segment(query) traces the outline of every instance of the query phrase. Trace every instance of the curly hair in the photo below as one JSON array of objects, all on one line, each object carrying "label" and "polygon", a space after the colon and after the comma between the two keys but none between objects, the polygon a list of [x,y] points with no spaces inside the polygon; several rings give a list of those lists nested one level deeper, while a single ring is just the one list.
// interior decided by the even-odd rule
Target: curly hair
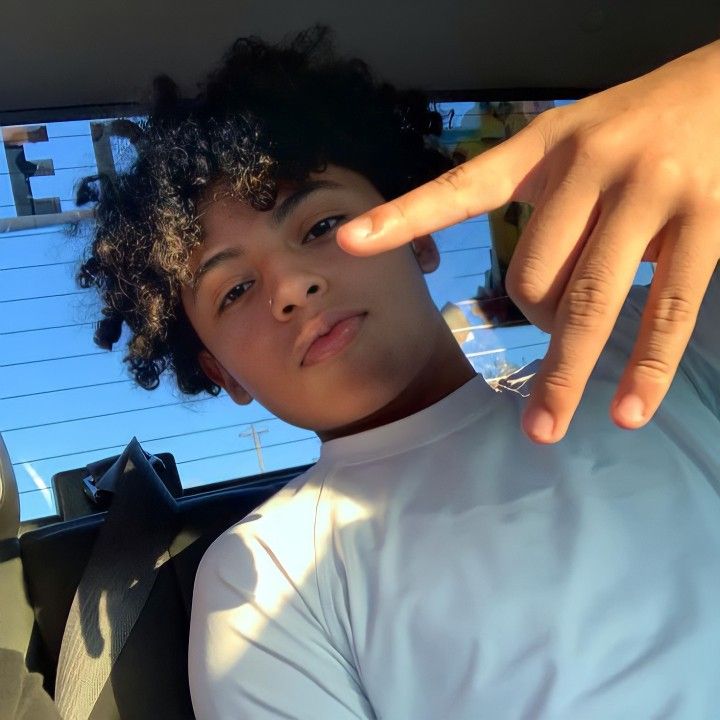
[{"label": "curly hair", "polygon": [[77,192],[77,204],[96,202],[91,242],[76,279],[83,288],[96,287],[101,296],[103,317],[95,328],[95,343],[109,350],[120,338],[123,322],[131,333],[124,359],[137,383],[147,389],[156,389],[163,371],[173,372],[179,389],[185,394],[216,393],[221,389],[202,372],[197,359],[202,344],[185,315],[180,300],[180,288],[189,282],[188,256],[202,241],[198,205],[216,188],[262,212],[273,209],[280,183],[298,182],[334,163],[366,176],[385,199],[391,199],[440,174],[452,164],[448,158],[425,143],[425,136],[440,133],[440,116],[429,109],[427,98],[418,91],[402,91],[374,80],[365,62],[336,58],[326,27],[313,27],[283,45],[271,46],[254,37],[237,39],[193,101],[181,101],[176,85],[166,75],[155,79],[151,112],[132,141],[138,154],[129,170],[113,178],[97,175],[82,179]]}]

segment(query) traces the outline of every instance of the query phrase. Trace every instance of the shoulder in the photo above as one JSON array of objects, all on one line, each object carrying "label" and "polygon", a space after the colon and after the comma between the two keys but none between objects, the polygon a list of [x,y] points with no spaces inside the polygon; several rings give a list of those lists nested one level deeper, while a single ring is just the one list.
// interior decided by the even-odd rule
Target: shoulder
[{"label": "shoulder", "polygon": [[[198,717],[234,717],[257,716],[256,698],[272,701],[273,706],[297,705],[290,691],[303,685],[294,670],[308,666],[307,646],[320,647],[326,640],[317,588],[314,541],[315,510],[323,476],[313,469],[286,487],[220,536],[210,547],[201,562],[195,579],[188,646],[188,669],[192,699]],[[284,693],[273,694],[267,677],[277,677]]]},{"label": "shoulder", "polygon": [[196,577],[194,598],[202,594],[209,588],[219,584],[239,590],[251,591],[256,587],[258,571],[269,563],[273,565],[281,564],[291,572],[299,557],[306,563],[313,547],[313,528],[315,513],[321,485],[318,470],[314,467],[296,478],[240,521],[221,534],[210,546],[201,560]]}]

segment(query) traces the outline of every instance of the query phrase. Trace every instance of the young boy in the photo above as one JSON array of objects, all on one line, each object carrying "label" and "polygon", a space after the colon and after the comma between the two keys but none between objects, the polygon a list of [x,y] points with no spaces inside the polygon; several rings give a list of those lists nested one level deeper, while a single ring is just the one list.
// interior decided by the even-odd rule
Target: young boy
[{"label": "young boy", "polygon": [[565,441],[553,446],[536,446],[519,431],[520,395],[494,392],[473,370],[429,297],[422,275],[436,268],[439,256],[430,236],[370,259],[354,257],[339,250],[333,236],[338,225],[438,174],[448,163],[422,140],[434,121],[421,97],[374,84],[362,63],[333,60],[322,32],[303,36],[287,49],[270,48],[254,40],[237,43],[192,108],[179,105],[169,84],[158,85],[161,98],[138,144],[139,159],[129,173],[101,187],[93,248],[81,271],[81,282],[100,288],[105,306],[97,341],[106,346],[117,340],[122,321],[132,330],[127,360],[139,384],[151,388],[168,368],[186,393],[227,391],[238,404],[255,399],[281,418],[316,431],[323,442],[319,463],[214,542],[197,572],[190,640],[190,683],[196,715],[205,718],[399,719],[716,717],[720,712],[716,668],[720,658],[720,497],[720,459],[714,446],[720,429],[720,344],[710,316],[720,303],[717,271],[680,372],[652,424],[628,434],[609,424],[605,411],[633,342],[646,289],[633,290],[589,385],[582,405]]}]

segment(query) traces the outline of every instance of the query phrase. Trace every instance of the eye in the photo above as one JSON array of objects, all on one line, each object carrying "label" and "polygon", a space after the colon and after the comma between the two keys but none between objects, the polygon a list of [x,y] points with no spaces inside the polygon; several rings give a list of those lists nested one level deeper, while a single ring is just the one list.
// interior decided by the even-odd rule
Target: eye
[{"label": "eye", "polygon": [[252,285],[254,281],[244,281],[232,287],[223,297],[218,310],[221,312],[226,309],[245,293]]},{"label": "eye", "polygon": [[303,244],[311,242],[333,230],[338,224],[344,220],[344,216],[340,215],[341,216],[332,216],[324,219],[315,224],[308,232],[303,240]]}]

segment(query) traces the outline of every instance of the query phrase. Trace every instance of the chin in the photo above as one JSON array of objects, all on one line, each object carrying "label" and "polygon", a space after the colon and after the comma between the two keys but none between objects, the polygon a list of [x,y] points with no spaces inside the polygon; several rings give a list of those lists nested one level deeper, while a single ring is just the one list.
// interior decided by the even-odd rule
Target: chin
[{"label": "chin", "polygon": [[265,403],[258,397],[259,402],[268,410],[289,424],[321,434],[358,424],[382,411],[400,397],[412,382],[413,378],[407,376],[408,362],[404,367],[405,373],[389,372],[384,362],[382,368],[375,363],[375,372],[369,371],[371,362],[365,362],[363,366],[349,363],[332,367],[328,363],[316,377],[314,383],[305,385],[304,390],[293,397],[284,396],[285,402]]}]

